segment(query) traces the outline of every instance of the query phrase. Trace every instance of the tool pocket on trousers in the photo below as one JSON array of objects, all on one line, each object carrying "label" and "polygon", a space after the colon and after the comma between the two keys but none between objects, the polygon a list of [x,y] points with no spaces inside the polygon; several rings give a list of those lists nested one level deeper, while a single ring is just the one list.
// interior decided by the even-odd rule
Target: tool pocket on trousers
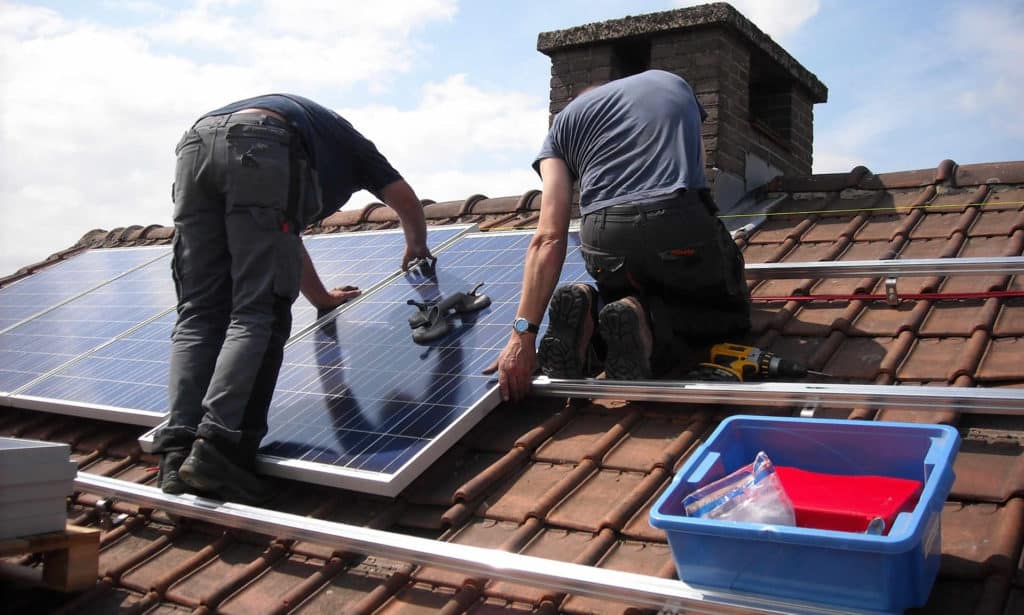
[{"label": "tool pocket on trousers", "polygon": [[295,301],[299,294],[300,290],[302,267],[302,252],[301,239],[292,233],[280,232],[275,247],[275,270],[273,290],[275,295],[287,299],[290,303]]},{"label": "tool pocket on trousers", "polygon": [[622,256],[604,253],[581,245],[581,251],[587,272],[597,283],[602,288],[611,290],[620,289],[625,289],[630,287],[626,266],[626,259]]},{"label": "tool pocket on trousers", "polygon": [[681,291],[692,291],[710,287],[720,286],[727,275],[726,265],[720,247],[713,242],[694,242],[678,245],[658,253],[661,270],[660,278],[666,288]]},{"label": "tool pocket on trousers", "polygon": [[227,175],[227,198],[228,214],[236,207],[258,207],[274,209],[285,212],[288,204],[290,171],[289,160],[291,135],[285,130],[269,126],[238,124],[229,127],[226,138],[228,146]]},{"label": "tool pocket on trousers", "polygon": [[180,233],[176,231],[172,239],[172,256],[170,266],[172,278],[174,286],[176,299],[180,302],[182,298],[182,288],[180,271],[181,261]]},{"label": "tool pocket on trousers", "polygon": [[188,130],[175,147],[176,162],[174,178],[172,185],[172,201],[177,207],[181,194],[188,189],[196,180],[202,152],[202,137],[194,130]]}]

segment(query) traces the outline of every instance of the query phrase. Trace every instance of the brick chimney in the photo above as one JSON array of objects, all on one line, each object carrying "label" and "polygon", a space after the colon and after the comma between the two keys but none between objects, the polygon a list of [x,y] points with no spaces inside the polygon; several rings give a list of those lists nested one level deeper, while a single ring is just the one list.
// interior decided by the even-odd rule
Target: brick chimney
[{"label": "brick chimney", "polygon": [[720,206],[726,209],[748,192],[779,174],[809,175],[812,167],[813,105],[827,101],[827,87],[768,36],[727,3],[715,3],[695,7],[628,17],[539,34],[537,48],[552,59],[550,110],[552,119],[585,86],[657,68],[680,75],[690,84],[709,115],[703,127],[709,173]]}]

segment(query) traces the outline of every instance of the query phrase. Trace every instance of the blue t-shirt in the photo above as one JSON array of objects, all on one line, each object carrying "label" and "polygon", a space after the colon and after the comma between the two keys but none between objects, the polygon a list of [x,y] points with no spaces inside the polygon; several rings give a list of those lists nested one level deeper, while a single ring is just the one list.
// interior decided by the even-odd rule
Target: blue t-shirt
[{"label": "blue t-shirt", "polygon": [[667,196],[682,188],[693,189],[706,187],[706,178],[701,159],[701,126],[706,114],[686,81],[676,75],[660,70],[651,70],[610,82],[585,93],[570,102],[556,117],[533,166],[539,172],[540,161],[546,158],[559,158],[565,161],[575,179],[579,179],[581,213],[586,214],[614,205],[648,201]]},{"label": "blue t-shirt", "polygon": [[304,144],[312,166],[318,177],[322,197],[320,210],[301,222],[303,226],[321,220],[341,208],[356,190],[366,189],[378,196],[381,189],[402,177],[370,141],[357,131],[350,123],[335,112],[304,97],[288,94],[269,94],[238,101],[207,113],[203,117],[224,115],[248,108],[268,109],[282,115],[298,132]]}]

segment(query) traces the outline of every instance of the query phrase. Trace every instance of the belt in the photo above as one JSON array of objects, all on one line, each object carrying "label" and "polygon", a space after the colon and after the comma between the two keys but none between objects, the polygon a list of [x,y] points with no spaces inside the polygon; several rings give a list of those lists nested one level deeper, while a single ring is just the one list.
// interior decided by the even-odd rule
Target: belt
[{"label": "belt", "polygon": [[651,201],[615,205],[604,208],[587,215],[600,214],[617,217],[632,217],[637,215],[657,212],[666,210],[682,208],[689,205],[700,205],[706,208],[712,213],[716,213],[717,209],[714,205],[709,190],[705,189],[691,190],[682,189],[670,196]]}]

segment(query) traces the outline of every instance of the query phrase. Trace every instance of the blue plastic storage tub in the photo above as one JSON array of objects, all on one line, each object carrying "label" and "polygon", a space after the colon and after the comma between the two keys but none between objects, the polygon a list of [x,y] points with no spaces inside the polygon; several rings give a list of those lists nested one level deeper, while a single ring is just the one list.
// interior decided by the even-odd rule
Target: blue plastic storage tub
[{"label": "blue plastic storage tub", "polygon": [[[941,551],[941,511],[954,480],[952,464],[959,447],[959,433],[950,426],[884,422],[740,416],[725,419],[706,442],[695,451],[656,502],[650,513],[650,525],[666,532],[680,579],[688,583],[872,610],[899,611],[926,603],[939,567]],[[922,495],[911,513],[900,513],[886,536],[686,517],[681,500],[691,492],[746,465],[763,449],[775,464],[831,474],[889,476],[923,481]]]}]

